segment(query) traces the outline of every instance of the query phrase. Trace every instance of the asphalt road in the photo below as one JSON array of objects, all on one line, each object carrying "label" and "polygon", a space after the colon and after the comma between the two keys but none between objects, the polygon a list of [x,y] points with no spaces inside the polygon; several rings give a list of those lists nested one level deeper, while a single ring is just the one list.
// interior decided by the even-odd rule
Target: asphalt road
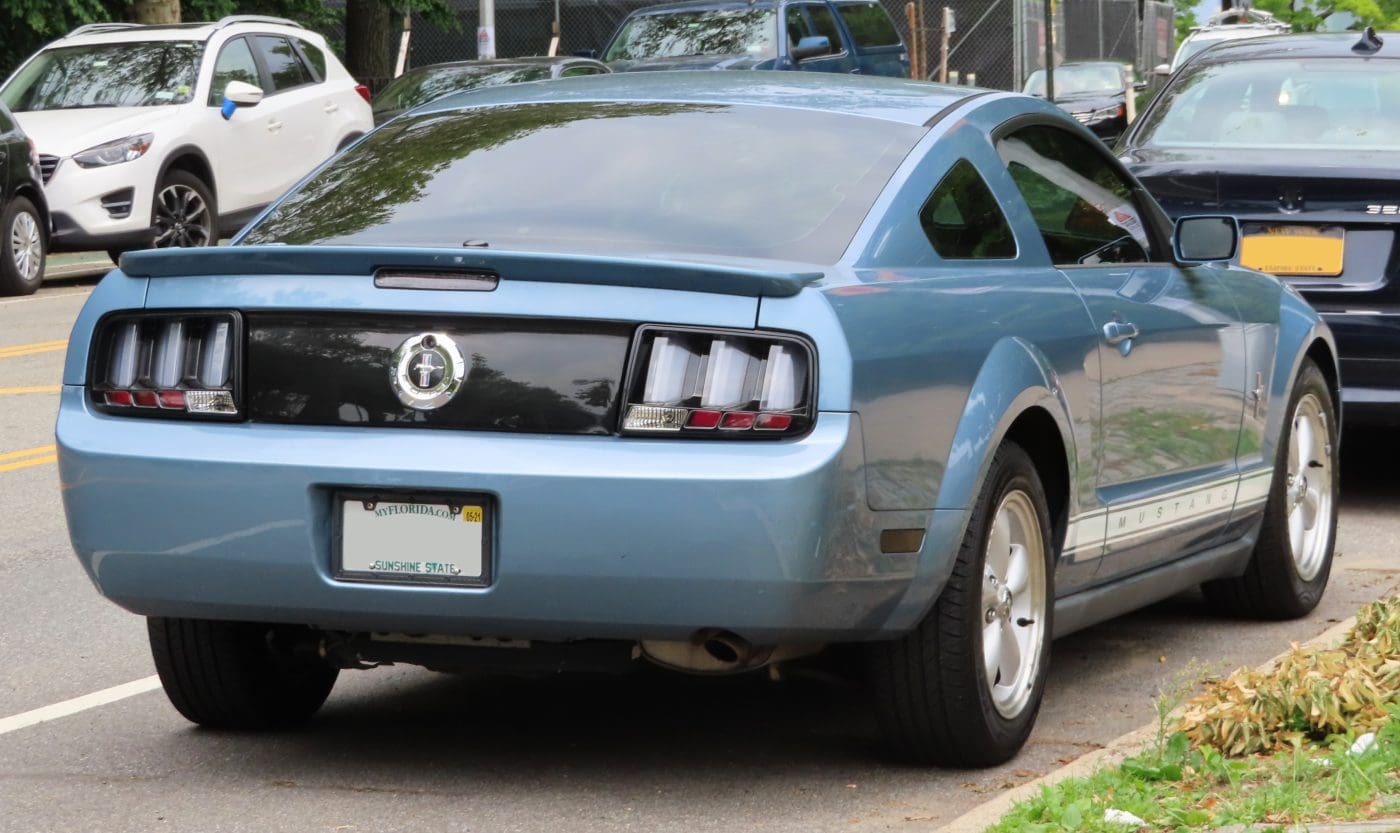
[{"label": "asphalt road", "polygon": [[69,552],[50,444],[63,351],[58,349],[94,280],[65,277],[25,300],[0,299],[0,797],[0,831],[382,831],[395,830],[558,831],[931,830],[1008,786],[1024,782],[1153,719],[1153,697],[1194,663],[1221,670],[1260,661],[1350,615],[1358,605],[1392,591],[1400,580],[1397,441],[1381,435],[1346,436],[1339,560],[1324,604],[1305,621],[1264,625],[1211,616],[1197,595],[1185,595],[1055,643],[1047,704],[1028,749],[1012,764],[990,771],[919,770],[882,761],[861,691],[838,676],[817,669],[774,683],[764,679],[698,679],[652,673],[621,679],[496,680],[446,676],[409,668],[345,673],[323,712],[304,730],[270,736],[197,730],[178,717],[159,691],[150,691],[44,723],[6,731],[6,718],[152,676],[142,621],[99,598]]}]

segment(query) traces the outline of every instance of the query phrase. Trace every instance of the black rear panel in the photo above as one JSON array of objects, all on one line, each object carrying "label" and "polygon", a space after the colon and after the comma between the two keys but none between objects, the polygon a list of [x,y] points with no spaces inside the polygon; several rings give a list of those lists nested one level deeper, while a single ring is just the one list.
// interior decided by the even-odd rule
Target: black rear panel
[{"label": "black rear panel", "polygon": [[[246,398],[251,420],[294,424],[429,427],[469,430],[572,434],[607,434],[615,431],[620,386],[634,325],[625,323],[526,319],[332,314],[253,313],[246,316],[247,339]],[[435,410],[419,411],[402,404],[391,383],[394,351],[409,338],[430,332],[443,333],[455,341],[467,364],[466,382],[451,400]]]}]

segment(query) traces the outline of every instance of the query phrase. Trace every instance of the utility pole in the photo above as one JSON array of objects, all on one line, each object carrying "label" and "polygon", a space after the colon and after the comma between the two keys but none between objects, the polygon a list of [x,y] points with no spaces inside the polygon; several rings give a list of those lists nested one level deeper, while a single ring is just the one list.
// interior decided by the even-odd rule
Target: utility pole
[{"label": "utility pole", "polygon": [[494,17],[495,4],[493,0],[479,0],[478,53],[478,59],[496,59],[496,47]]},{"label": "utility pole", "polygon": [[1055,96],[1054,85],[1054,45],[1053,22],[1053,0],[1043,0],[1046,89],[1046,101],[1054,101]]}]

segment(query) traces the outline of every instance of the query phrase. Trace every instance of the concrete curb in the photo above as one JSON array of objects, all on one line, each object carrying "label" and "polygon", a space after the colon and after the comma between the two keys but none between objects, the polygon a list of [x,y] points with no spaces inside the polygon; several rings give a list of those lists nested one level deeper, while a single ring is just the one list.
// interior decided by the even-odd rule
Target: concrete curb
[{"label": "concrete curb", "polygon": [[[1155,738],[1158,725],[1152,723],[1120,736],[1102,748],[1088,753],[1055,771],[1002,793],[996,797],[973,808],[939,829],[943,833],[980,833],[996,823],[1016,804],[1030,799],[1043,788],[1071,778],[1091,775],[1098,769],[1116,764],[1142,750]],[[1336,644],[1356,622],[1354,615],[1336,624],[1322,633],[1302,643],[1305,646]],[[1392,827],[1370,828],[1356,828],[1357,833],[1388,833],[1393,830],[1400,831],[1400,826],[1392,822]],[[1290,651],[1285,651],[1256,667],[1266,671],[1280,661]],[[1340,826],[1312,828],[1315,832],[1353,830]]]},{"label": "concrete curb", "polygon": [[1263,833],[1263,831],[1279,831],[1279,833],[1397,833],[1400,829],[1400,819],[1389,819],[1358,822],[1341,822],[1306,824],[1282,828],[1275,825],[1254,826],[1238,825],[1218,829],[1213,833]]}]

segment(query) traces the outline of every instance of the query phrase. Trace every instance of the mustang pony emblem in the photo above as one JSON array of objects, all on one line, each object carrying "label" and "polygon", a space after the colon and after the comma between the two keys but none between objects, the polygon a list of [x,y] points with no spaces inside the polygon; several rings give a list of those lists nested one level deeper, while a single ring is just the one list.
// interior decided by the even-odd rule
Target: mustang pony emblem
[{"label": "mustang pony emblem", "polygon": [[453,339],[442,333],[424,333],[405,340],[394,352],[391,364],[390,384],[402,403],[416,410],[434,410],[446,404],[456,395],[464,380],[466,367],[461,353]]}]

